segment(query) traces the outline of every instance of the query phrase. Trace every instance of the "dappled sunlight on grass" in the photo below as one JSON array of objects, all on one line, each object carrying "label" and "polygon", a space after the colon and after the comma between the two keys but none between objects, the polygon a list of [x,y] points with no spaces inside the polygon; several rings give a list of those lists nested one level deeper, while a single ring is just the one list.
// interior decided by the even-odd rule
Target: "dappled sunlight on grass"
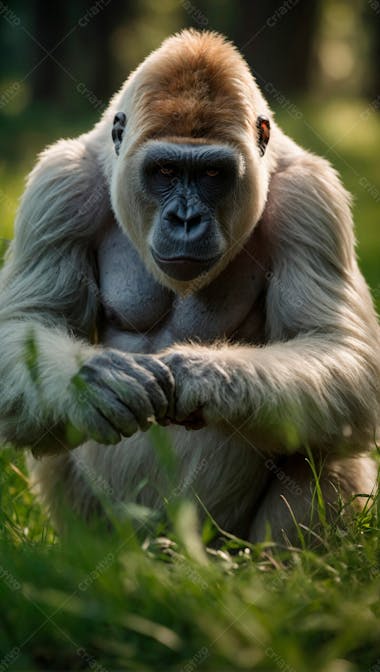
[{"label": "dappled sunlight on grass", "polygon": [[24,187],[24,178],[21,172],[15,171],[10,173],[9,168],[4,162],[0,162],[0,211],[1,215],[0,238],[11,239],[13,232],[13,227],[14,219],[17,209],[20,197]]}]

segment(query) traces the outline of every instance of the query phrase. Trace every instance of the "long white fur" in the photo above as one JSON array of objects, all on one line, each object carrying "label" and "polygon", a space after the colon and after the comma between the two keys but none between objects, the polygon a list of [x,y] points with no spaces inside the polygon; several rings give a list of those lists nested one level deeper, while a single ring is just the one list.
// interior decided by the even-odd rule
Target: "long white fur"
[{"label": "long white fur", "polygon": [[[295,422],[302,442],[342,448],[348,454],[366,449],[378,422],[380,390],[379,328],[369,292],[357,266],[349,198],[334,170],[326,161],[307,152],[288,139],[272,121],[272,135],[257,192],[260,196],[256,219],[261,216],[271,224],[272,268],[266,305],[268,342],[265,347],[181,344],[169,350],[181,352],[210,368],[209,383],[213,385],[212,365],[220,367],[234,380],[236,415],[248,418],[244,430],[250,440],[259,441],[261,450],[274,451],[285,424]],[[62,140],[43,152],[28,181],[16,219],[15,237],[0,279],[0,377],[2,389],[0,401],[0,428],[3,437],[21,445],[30,445],[45,429],[66,422],[72,399],[69,385],[74,374],[96,346],[92,342],[98,304],[97,288],[90,253],[110,214],[110,191],[119,222],[133,237],[129,222],[134,216],[134,203],[121,202],[119,165],[113,150],[110,131],[114,112],[124,109],[131,120],[131,134],[122,151],[127,154],[138,140],[137,126],[133,124],[134,90],[143,71],[144,63],[114,98],[104,116],[91,132],[73,140]],[[51,506],[54,498],[54,484],[61,479],[80,509],[80,499],[87,498],[77,472],[73,477],[65,455],[45,459],[35,470]],[[110,483],[116,483],[118,472],[128,470],[128,452],[94,449],[92,453],[84,447],[75,457],[93,463]],[[231,398],[225,398],[216,376],[213,392],[214,409],[210,409],[210,417],[224,416],[231,407]],[[208,454],[209,437],[195,434],[199,459]],[[38,375],[33,377],[28,350],[31,338],[37,351]],[[225,493],[217,490],[224,480],[209,476],[215,502],[222,502]],[[176,444],[186,466],[190,438]],[[268,109],[252,79],[249,85],[258,101]],[[148,57],[148,67],[159,67],[159,53]],[[279,422],[267,426],[264,420],[272,414]],[[233,234],[239,242],[243,232],[237,228]],[[265,425],[267,442],[260,439]],[[156,268],[157,278],[166,282]],[[208,490],[206,473],[203,490]],[[173,430],[174,437],[184,430]],[[240,141],[247,146],[248,136]],[[360,469],[352,477],[353,484]]]}]

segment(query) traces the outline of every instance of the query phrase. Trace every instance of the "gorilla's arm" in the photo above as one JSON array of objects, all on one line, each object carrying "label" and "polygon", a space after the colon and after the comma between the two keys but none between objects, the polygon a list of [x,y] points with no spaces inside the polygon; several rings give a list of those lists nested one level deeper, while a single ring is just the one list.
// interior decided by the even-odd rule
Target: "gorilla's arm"
[{"label": "gorilla's arm", "polygon": [[83,433],[77,440],[90,436],[105,442],[114,443],[120,439],[120,434],[128,435],[149,425],[148,416],[160,417],[166,414],[172,383],[170,373],[162,363],[149,357],[133,357],[91,345],[91,334],[95,326],[98,304],[98,291],[94,273],[93,250],[100,227],[105,227],[110,211],[108,191],[91,143],[83,136],[75,140],[61,141],[44,152],[29,178],[16,220],[14,240],[0,279],[0,377],[2,389],[0,399],[0,430],[2,437],[21,445],[38,444],[37,451],[56,450],[64,445],[67,426],[73,425]]},{"label": "gorilla's arm", "polygon": [[[64,392],[69,381],[88,354],[88,346],[73,336],[74,331],[87,337],[94,322],[96,310],[95,284],[91,267],[89,243],[104,212],[95,218],[90,196],[96,191],[97,174],[81,140],[60,142],[45,151],[29,177],[15,223],[15,237],[10,250],[10,254],[1,276],[0,309],[0,337],[1,343],[0,374],[2,389],[0,403],[1,431],[6,438],[18,442],[33,442],[48,427],[53,427],[67,412]],[[67,322],[67,314],[72,317],[72,322]]]},{"label": "gorilla's arm", "polygon": [[204,347],[193,344],[171,348],[163,355],[176,379],[176,419],[181,421],[201,406],[206,422],[226,422],[252,437],[267,437],[266,445],[281,451],[292,433],[289,449],[305,442],[321,446],[340,441],[360,449],[373,435],[379,409],[380,383],[379,332],[369,293],[356,264],[349,199],[338,178],[328,163],[317,157],[307,155],[273,177],[263,222],[272,237],[273,255],[266,309],[268,345],[260,348],[243,345],[217,344],[213,347]]}]

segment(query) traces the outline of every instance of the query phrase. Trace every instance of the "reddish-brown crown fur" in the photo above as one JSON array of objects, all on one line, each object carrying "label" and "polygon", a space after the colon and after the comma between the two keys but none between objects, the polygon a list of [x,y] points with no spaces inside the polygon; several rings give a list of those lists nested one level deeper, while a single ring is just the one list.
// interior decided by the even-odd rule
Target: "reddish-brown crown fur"
[{"label": "reddish-brown crown fur", "polygon": [[243,128],[251,127],[253,111],[250,82],[251,76],[248,67],[233,45],[215,33],[187,30],[165,41],[161,48],[145,61],[142,67],[136,92],[137,117],[144,131],[150,137],[214,138],[231,140],[239,129],[240,135]]}]

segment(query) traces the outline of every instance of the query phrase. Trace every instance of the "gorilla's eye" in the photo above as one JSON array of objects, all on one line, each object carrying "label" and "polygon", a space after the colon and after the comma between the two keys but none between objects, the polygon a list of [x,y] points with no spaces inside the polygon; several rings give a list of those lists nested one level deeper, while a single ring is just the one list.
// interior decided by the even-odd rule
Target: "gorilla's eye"
[{"label": "gorilla's eye", "polygon": [[206,175],[210,177],[217,177],[215,176],[219,175],[219,170],[215,169],[209,169],[207,170],[206,171]]},{"label": "gorilla's eye", "polygon": [[174,170],[172,167],[168,166],[161,166],[160,169],[160,173],[165,176],[173,176],[174,174]]}]

